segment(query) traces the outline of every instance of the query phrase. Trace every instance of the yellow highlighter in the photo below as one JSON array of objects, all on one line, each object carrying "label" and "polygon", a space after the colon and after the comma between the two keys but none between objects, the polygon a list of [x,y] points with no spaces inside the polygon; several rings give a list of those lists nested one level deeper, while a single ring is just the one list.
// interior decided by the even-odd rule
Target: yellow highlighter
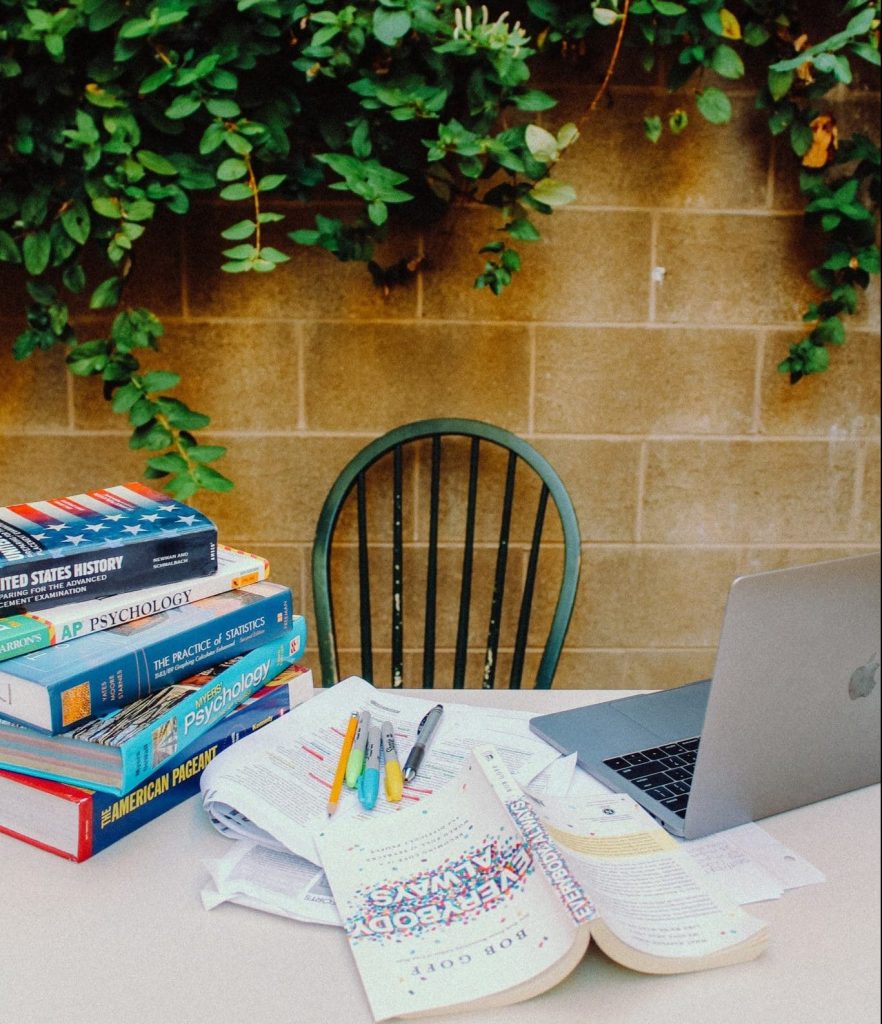
[{"label": "yellow highlighter", "polygon": [[403,787],[403,778],[397,751],[392,724],[387,721],[382,723],[381,732],[381,740],[385,763],[385,788],[387,800],[391,802],[398,802],[402,799]]}]

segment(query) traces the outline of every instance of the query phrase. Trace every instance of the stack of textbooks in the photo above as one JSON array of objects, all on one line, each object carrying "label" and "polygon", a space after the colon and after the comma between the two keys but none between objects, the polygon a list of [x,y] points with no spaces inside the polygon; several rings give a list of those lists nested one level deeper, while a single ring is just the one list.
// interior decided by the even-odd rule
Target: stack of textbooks
[{"label": "stack of textbooks", "polygon": [[197,791],[201,771],[221,749],[288,710],[290,685],[309,673],[299,663],[306,640],[305,619],[294,612],[291,589],[268,581],[268,561],[218,544],[216,526],[197,510],[134,482],[72,497],[0,508],[0,831],[77,862],[84,860]]}]

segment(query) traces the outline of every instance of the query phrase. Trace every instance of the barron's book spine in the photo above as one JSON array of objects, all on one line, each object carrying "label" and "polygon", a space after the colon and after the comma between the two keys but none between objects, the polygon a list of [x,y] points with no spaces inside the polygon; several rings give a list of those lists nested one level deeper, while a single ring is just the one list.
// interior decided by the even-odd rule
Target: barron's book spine
[{"label": "barron's book spine", "polygon": [[252,649],[282,635],[292,627],[293,605],[290,588],[265,581],[225,593],[85,637],[6,661],[0,667],[0,716],[52,734],[68,731],[83,721],[129,703],[180,680],[206,667]]},{"label": "barron's book spine", "polygon": [[145,588],[214,572],[217,567],[217,531],[213,522],[193,508],[136,482],[68,497],[0,507],[0,614],[11,611],[37,611],[69,602],[87,600],[123,591]]},{"label": "barron's book spine", "polygon": [[221,545],[218,549],[218,572],[132,592],[128,591],[92,600],[77,602],[0,618],[0,662],[25,654],[130,622],[134,620],[266,579],[269,573],[269,562],[264,558]]}]

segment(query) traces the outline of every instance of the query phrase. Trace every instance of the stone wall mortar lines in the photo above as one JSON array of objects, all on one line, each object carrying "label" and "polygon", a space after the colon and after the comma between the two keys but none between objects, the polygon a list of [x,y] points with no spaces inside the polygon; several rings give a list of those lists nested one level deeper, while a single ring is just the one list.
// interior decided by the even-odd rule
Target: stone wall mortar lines
[{"label": "stone wall mortar lines", "polygon": [[535,411],[537,384],[537,364],[538,358],[537,351],[538,345],[535,325],[530,324],[528,328],[529,370],[528,404],[527,417],[527,429],[531,439],[535,438]]},{"label": "stone wall mortar lines", "polygon": [[306,391],[307,387],[305,361],[305,342],[303,324],[299,323],[295,325],[295,341],[297,352],[298,380],[298,392],[297,396],[298,404],[297,420],[298,430],[306,432],[309,428],[306,419]]},{"label": "stone wall mortar lines", "polygon": [[649,272],[650,276],[648,294],[647,322],[653,325],[656,321],[656,308],[657,290],[664,282],[656,280],[656,271],[658,267],[658,243],[660,219],[658,212],[654,211],[650,218],[650,249]]},{"label": "stone wall mortar lines", "polygon": [[634,544],[641,545],[643,526],[643,510],[645,497],[646,481],[649,453],[649,445],[645,440],[641,443],[637,470],[634,533]]},{"label": "stone wall mortar lines", "polygon": [[[575,441],[629,444],[646,441],[657,443],[750,443],[758,445],[767,444],[802,444],[824,442],[835,445],[854,445],[878,442],[878,437],[830,436],[824,433],[797,435],[786,434],[757,436],[750,433],[715,434],[705,433],[656,434],[650,433],[614,434],[548,433],[525,431],[521,433],[532,442],[545,441]],[[230,429],[208,429],[207,433],[216,438],[288,438],[294,440],[312,439],[371,440],[377,436],[376,430],[342,431],[313,430],[300,428],[271,430],[264,429],[251,431]],[[124,428],[118,430],[73,428],[61,430],[57,428],[21,427],[12,432],[8,432],[8,436],[81,438],[130,437],[130,431]]]},{"label": "stone wall mortar lines", "polygon": [[762,433],[762,395],[765,369],[764,365],[767,335],[762,330],[758,335],[756,345],[756,356],[754,380],[753,404],[751,426],[751,433],[758,435]]},{"label": "stone wall mortar lines", "polygon": [[[447,325],[482,328],[518,327],[589,328],[616,330],[650,329],[660,331],[690,328],[707,332],[762,329],[772,331],[805,330],[801,319],[770,321],[715,321],[669,320],[665,321],[555,320],[525,320],[521,319],[489,320],[449,317],[451,318],[401,319],[359,319],[355,326],[396,328],[403,327],[434,327]],[[164,316],[161,321],[167,326],[226,326],[235,327],[277,324],[305,327],[353,327],[353,321],[336,318],[300,318],[283,316],[210,318],[200,317],[189,318]],[[876,330],[871,326],[854,324],[851,330],[872,333]],[[87,320],[81,319],[77,322],[82,326],[87,326]]]},{"label": "stone wall mortar lines", "polygon": [[860,537],[861,515],[864,493],[864,485],[867,468],[867,458],[871,445],[869,441],[865,441],[859,448],[856,457],[851,528],[851,534],[855,537]]}]

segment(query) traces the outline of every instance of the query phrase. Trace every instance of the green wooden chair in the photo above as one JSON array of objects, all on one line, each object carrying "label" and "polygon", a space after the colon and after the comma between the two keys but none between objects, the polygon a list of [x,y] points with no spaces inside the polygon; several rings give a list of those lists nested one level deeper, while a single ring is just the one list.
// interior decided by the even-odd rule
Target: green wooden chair
[{"label": "green wooden chair", "polygon": [[[546,459],[525,441],[498,427],[467,419],[431,419],[400,426],[370,443],[349,462],[332,486],[318,520],[312,562],[316,626],[323,686],[331,685],[340,679],[338,641],[341,612],[356,636],[361,676],[375,684],[375,652],[391,652],[390,686],[402,686],[405,676],[405,637],[423,657],[416,686],[450,685],[460,689],[466,685],[469,649],[482,648],[484,633],[470,643],[479,591],[489,616],[479,685],[494,688],[500,659],[510,660],[508,686],[519,689],[523,680],[536,590],[550,625],[529,648],[542,654],[534,677],[537,689],[551,686],[573,610],[580,569],[580,535],[575,510],[563,483]],[[560,517],[554,540],[542,540],[551,530],[547,508],[550,497]],[[388,646],[375,645],[375,632],[390,632]],[[501,647],[502,628],[513,637]],[[405,614],[417,627],[406,633]],[[538,575],[541,548],[544,553],[542,578]],[[448,644],[442,643],[445,624],[451,636]],[[452,666],[439,670],[439,664],[452,657]],[[517,585],[519,595],[505,599]],[[385,590],[382,602],[374,591]]]}]

